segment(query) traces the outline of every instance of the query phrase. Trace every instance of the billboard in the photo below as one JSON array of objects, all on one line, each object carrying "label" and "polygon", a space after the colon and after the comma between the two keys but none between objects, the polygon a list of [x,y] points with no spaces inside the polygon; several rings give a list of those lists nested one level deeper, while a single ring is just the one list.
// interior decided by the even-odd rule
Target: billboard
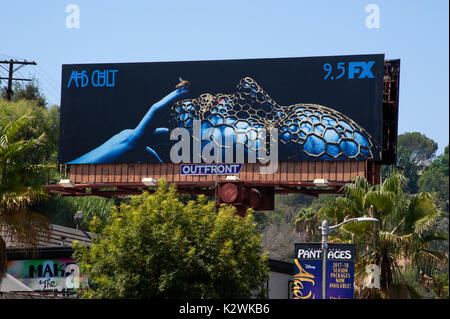
[{"label": "billboard", "polygon": [[[323,281],[322,274],[322,252],[321,243],[295,243],[295,250],[294,268],[293,299],[322,299],[322,285]],[[346,244],[328,243],[326,270],[326,299],[353,299],[354,291],[354,268],[355,248],[354,244]]]},{"label": "billboard", "polygon": [[61,121],[59,159],[61,163],[74,164],[113,163],[265,163],[275,161],[317,161],[380,160],[383,136],[382,99],[384,63],[384,54],[367,55],[207,61],[62,65]]}]

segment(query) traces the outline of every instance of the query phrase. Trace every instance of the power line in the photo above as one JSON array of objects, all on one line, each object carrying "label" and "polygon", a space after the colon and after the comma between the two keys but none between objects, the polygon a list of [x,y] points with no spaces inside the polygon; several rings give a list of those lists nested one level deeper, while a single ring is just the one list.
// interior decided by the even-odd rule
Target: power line
[{"label": "power line", "polygon": [[8,76],[7,72],[5,71],[1,68],[0,69],[0,75],[3,76]]},{"label": "power line", "polygon": [[38,82],[42,82],[40,83],[41,85],[44,81],[45,83],[43,84],[47,85],[47,87],[52,89],[54,92],[58,94],[59,92],[54,86],[54,85],[43,77],[42,76],[39,72],[36,72],[32,73],[28,73],[28,76],[32,78],[32,79],[36,79]]},{"label": "power line", "polygon": [[42,71],[47,77],[56,87],[59,87],[60,86],[58,81],[54,80],[41,66],[37,65],[37,69]]},{"label": "power line", "polygon": [[[14,59],[11,58],[10,60],[0,60],[0,65],[2,64],[6,64],[9,66],[8,71],[8,77],[0,77],[0,79],[3,79],[8,80],[6,91],[6,97],[9,102],[13,93],[12,89],[12,85],[13,81],[31,81],[31,79],[25,78],[13,78],[13,73],[18,71],[18,70],[24,66],[29,65],[36,65],[37,63],[33,61],[27,61],[25,60],[21,61]],[[14,65],[19,65],[15,68],[14,69]]]},{"label": "power line", "polygon": [[60,84],[51,76],[40,66],[38,64],[37,66],[34,70],[34,73],[39,75],[39,78],[45,81],[55,92],[59,94],[60,92]]},{"label": "power line", "polygon": [[38,70],[37,69],[38,76],[39,74],[39,79],[40,79],[46,82],[50,89],[51,88],[55,93],[59,94],[59,89],[51,82],[46,78],[43,75],[42,77],[42,73]]},{"label": "power line", "polygon": [[60,104],[54,102],[60,100],[59,95],[59,90],[55,88],[53,84],[43,76],[43,74],[36,69],[33,69],[33,71],[26,71],[22,70],[18,71],[18,73],[21,77],[25,77],[24,76],[22,72],[26,72],[27,76],[37,81],[38,86],[39,85],[41,93],[45,98],[47,100],[48,104],[54,105],[58,105]]},{"label": "power line", "polygon": [[0,56],[6,57],[8,59],[21,60],[25,60],[23,61],[27,60],[24,58],[12,56],[6,54],[0,53]]},{"label": "power line", "polygon": [[[45,81],[45,87],[51,89],[50,93],[47,89],[46,98],[50,103],[54,105],[59,105],[53,101],[59,100],[59,91],[57,82],[41,67],[35,62],[29,62],[25,59],[1,53],[0,52],[0,56],[9,58],[9,60],[0,61],[0,69],[2,77],[0,79],[8,80],[7,95],[8,100],[12,99],[11,98],[12,93],[12,84],[11,82],[16,80],[23,81],[32,81],[28,78],[36,78],[36,72],[37,74],[37,80]],[[28,71],[26,76],[24,76],[20,69],[22,67],[27,64],[37,65],[38,69],[36,69],[33,75]],[[9,64],[10,67],[12,61],[14,65],[15,64],[19,64],[20,66],[15,68],[13,67],[12,73],[17,73],[21,78],[14,78],[10,81],[10,71],[11,67],[8,68],[1,64]],[[7,73],[5,77],[5,72]]]},{"label": "power line", "polygon": [[49,81],[46,77],[44,77],[40,71],[36,69],[35,71],[37,71],[33,76],[34,77],[36,77],[36,73],[38,74],[38,81],[42,82],[46,87],[48,89],[52,89],[50,90],[46,90],[47,93],[46,96],[51,96],[51,100],[50,98],[48,98],[49,102],[50,102],[55,105],[59,105],[52,100],[58,101],[60,92],[59,91],[53,84],[53,83]]}]

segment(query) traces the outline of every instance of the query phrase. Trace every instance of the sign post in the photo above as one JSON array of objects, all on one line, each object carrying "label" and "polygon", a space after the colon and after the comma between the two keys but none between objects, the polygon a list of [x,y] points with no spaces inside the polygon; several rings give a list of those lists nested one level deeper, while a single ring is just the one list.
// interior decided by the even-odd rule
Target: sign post
[{"label": "sign post", "polygon": [[[340,244],[328,243],[328,237],[329,233],[347,223],[354,222],[378,222],[377,218],[363,216],[355,218],[347,219],[337,225],[329,226],[325,219],[319,228],[322,232],[322,243],[307,243],[295,244],[295,253],[296,259],[294,260],[296,268],[294,274],[294,299],[313,299],[321,297],[323,299],[340,299],[347,298],[352,299],[354,290],[354,263],[355,249],[354,244]],[[311,287],[305,289],[304,281],[311,282],[315,290],[318,284],[322,288],[320,294],[316,291]],[[314,273],[308,273],[305,269],[314,269]]]},{"label": "sign post", "polygon": [[327,272],[326,274],[327,266],[327,258],[328,238],[328,231],[329,233],[328,223],[325,219],[322,223],[322,252],[323,250],[322,259],[322,299],[326,299],[326,280],[323,278],[327,278]]},{"label": "sign post", "polygon": [[[324,252],[322,256],[323,266],[321,267],[326,268],[327,266],[327,259],[329,255],[327,251],[328,241],[328,236],[331,231],[337,229],[345,224],[352,222],[378,222],[377,218],[362,216],[364,217],[359,217],[355,218],[347,219],[337,225],[329,226],[327,221],[325,219],[319,228],[322,232],[322,249]],[[324,300],[327,296],[327,291],[326,284],[325,280],[323,279],[322,286],[322,294]],[[323,274],[322,278],[327,278],[326,273],[326,269],[323,269]],[[354,247],[353,249],[353,256],[354,254]],[[352,285],[353,287],[353,280]],[[353,297],[353,291],[352,294]]]}]

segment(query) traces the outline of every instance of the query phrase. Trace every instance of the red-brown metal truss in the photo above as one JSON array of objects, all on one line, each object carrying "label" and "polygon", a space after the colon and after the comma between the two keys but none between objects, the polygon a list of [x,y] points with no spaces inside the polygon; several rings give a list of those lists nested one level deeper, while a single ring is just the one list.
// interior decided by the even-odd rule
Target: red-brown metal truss
[{"label": "red-brown metal truss", "polygon": [[[147,186],[141,182],[133,183],[109,183],[77,184],[73,187],[64,187],[58,184],[44,186],[47,191],[52,194],[59,194],[63,196],[98,196],[110,198],[116,196],[127,196],[139,195],[144,191],[153,192],[156,188]],[[247,187],[273,187],[276,194],[302,193],[315,196],[326,193],[340,193],[342,188],[346,183],[329,182],[328,188],[318,187],[312,182],[292,182],[276,183],[265,181],[255,181],[247,182],[243,181],[242,184]],[[214,196],[215,192],[216,183],[211,181],[204,182],[177,182],[173,183],[177,186],[177,192],[185,194],[204,194],[208,196]],[[224,181],[221,181],[217,184],[224,184]]]}]

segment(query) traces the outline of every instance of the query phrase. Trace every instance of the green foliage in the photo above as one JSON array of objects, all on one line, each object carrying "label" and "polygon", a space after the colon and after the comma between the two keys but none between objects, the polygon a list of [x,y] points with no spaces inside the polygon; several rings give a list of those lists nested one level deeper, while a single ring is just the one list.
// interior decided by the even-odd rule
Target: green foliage
[{"label": "green foliage", "polygon": [[105,225],[111,213],[111,209],[115,203],[113,199],[108,199],[94,196],[84,197],[73,197],[69,196],[53,195],[51,198],[33,207],[35,211],[45,216],[54,224],[75,228],[77,224],[74,218],[75,213],[79,211],[83,212],[83,217],[81,221],[78,225],[79,229],[88,230],[89,225],[94,217],[97,217],[101,227]]},{"label": "green foliage", "polygon": [[257,229],[262,232],[272,225],[278,225],[291,224],[293,225],[296,215],[300,209],[308,207],[312,203],[314,198],[310,196],[302,194],[288,194],[286,195],[275,195],[275,209],[272,211],[255,211],[254,214],[255,220],[257,223]]},{"label": "green foliage", "polygon": [[425,135],[418,132],[408,132],[398,136],[398,147],[403,149],[405,155],[409,155],[401,158],[412,162],[414,165],[418,166],[427,161],[431,160],[434,156],[438,148],[437,143],[431,139],[427,138]]},{"label": "green foliage", "polygon": [[339,195],[329,194],[323,194],[316,197],[314,196],[302,194],[289,194],[285,195],[275,195],[275,209],[272,211],[258,211],[254,212],[255,220],[258,224],[258,229],[262,231],[271,225],[280,225],[288,223],[294,226],[299,212],[303,209],[309,208],[314,211],[318,211],[324,202],[328,201],[331,198],[337,197]]},{"label": "green foliage", "polygon": [[25,209],[36,200],[40,200],[45,197],[45,193],[42,187],[41,177],[45,171],[52,166],[39,163],[31,163],[26,160],[28,154],[38,152],[43,146],[46,140],[45,132],[29,137],[24,133],[33,123],[34,119],[32,107],[25,105],[22,107],[15,109],[10,104],[0,105],[0,213],[4,214],[11,209]]},{"label": "green foliage", "polygon": [[418,183],[419,191],[424,192],[432,192],[436,194],[436,202],[439,208],[444,211],[448,214],[449,210],[449,160],[448,145],[445,149],[444,154],[439,155],[423,173],[419,178]]},{"label": "green foliage", "polygon": [[[31,210],[29,206],[44,199],[47,195],[42,186],[41,175],[49,169],[50,165],[39,163],[35,163],[27,161],[28,154],[40,152],[45,142],[45,133],[38,133],[33,136],[28,136],[24,133],[34,124],[33,107],[24,102],[12,103],[6,103],[0,100],[0,227],[5,235],[19,243],[29,246],[35,245],[42,234],[48,234],[48,223],[47,219]],[[0,263],[0,279],[6,266]],[[3,246],[3,240],[0,236],[0,251]],[[0,261],[4,262],[5,258],[0,255]],[[19,104],[21,107],[13,108]],[[0,254],[5,254],[3,250]]]},{"label": "green foliage", "polygon": [[320,241],[320,231],[317,223],[318,219],[316,217],[312,220],[306,219],[302,219],[300,215],[305,210],[311,213],[317,212],[322,204],[329,199],[338,196],[336,195],[324,194],[317,197],[303,194],[291,194],[287,195],[276,195],[275,200],[275,207],[274,211],[264,212],[255,211],[255,221],[258,223],[257,230],[263,233],[263,247],[268,250],[271,258],[291,262],[294,257],[292,248],[295,242],[314,241]]},{"label": "green foliage", "polygon": [[295,229],[297,233],[302,233],[305,235],[304,242],[315,242],[320,240],[320,237],[318,229],[321,223],[319,216],[313,208],[309,207],[308,208],[304,208],[300,210],[296,217],[295,222]]},{"label": "green foliage", "polygon": [[[36,101],[32,100],[20,100],[16,102],[10,102],[0,99],[0,107],[3,119],[7,121],[11,121],[26,115],[27,121],[27,125],[21,127],[21,129],[15,133],[17,139],[33,140],[35,139],[40,141],[40,147],[33,150],[33,152],[26,152],[22,153],[23,161],[35,164],[46,163],[57,163],[58,144],[59,132],[59,107],[55,106],[50,108],[45,108],[39,107]],[[42,176],[48,176],[48,172]]]},{"label": "green foliage", "polygon": [[[33,174],[23,174],[15,175],[19,179],[31,179],[39,185],[56,183],[59,179],[59,173],[56,168],[58,152],[59,124],[59,106],[45,107],[40,100],[41,94],[35,81],[25,87],[19,86],[15,87],[15,93],[11,102],[0,99],[1,120],[6,123],[22,118],[20,121],[26,121],[27,125],[22,125],[17,130],[17,125],[14,133],[17,140],[36,140],[39,145],[21,153],[14,161],[18,161],[29,169],[33,169]],[[83,211],[84,215],[82,222],[79,226],[85,230],[93,216],[97,216],[103,226],[108,216],[113,202],[121,203],[122,199],[108,200],[96,197],[85,197],[81,198],[56,196],[48,197],[44,193],[38,202],[30,202],[30,209],[47,217],[53,223],[70,227],[76,226],[73,216],[76,211]],[[12,132],[12,128],[8,129]]]},{"label": "green foliage", "polygon": [[436,298],[449,299],[449,275],[448,271],[442,272],[437,271],[439,270],[435,270],[433,274],[433,283],[432,287],[433,291],[435,294]]},{"label": "green foliage", "polygon": [[411,193],[417,193],[418,189],[417,183],[419,178],[418,172],[432,160],[438,147],[437,143],[418,132],[408,132],[398,136],[397,157],[397,165],[404,169],[404,173],[408,180],[407,185],[407,191]]},{"label": "green foliage", "polygon": [[366,264],[376,264],[380,266],[381,287],[385,295],[391,298],[405,294],[411,297],[418,296],[413,287],[404,279],[399,264],[400,259],[406,259],[413,265],[419,269],[426,269],[430,264],[434,265],[445,262],[446,258],[443,253],[429,249],[430,242],[437,240],[445,240],[449,238],[444,234],[434,232],[433,228],[440,214],[433,204],[431,194],[423,193],[408,196],[402,192],[407,179],[397,172],[393,171],[380,187],[371,185],[362,177],[356,177],[353,182],[344,188],[346,196],[332,199],[322,207],[321,213],[337,224],[346,219],[364,216],[370,216],[379,219],[378,223],[363,222],[359,223],[349,223],[343,226],[338,234],[342,241],[352,236],[352,241],[360,244],[361,251],[359,252],[362,256],[358,262],[356,280],[358,286],[362,289]]},{"label": "green foliage", "polygon": [[20,100],[27,100],[31,101],[32,100],[36,102],[38,106],[42,108],[46,106],[47,103],[44,96],[43,96],[39,87],[38,81],[34,78],[29,82],[23,84],[20,82],[15,82],[13,85],[13,94],[10,101],[16,102]]},{"label": "green foliage", "polygon": [[[428,289],[427,290],[427,285],[421,276],[416,267],[410,265],[401,268],[404,280],[409,284],[407,285],[413,289],[408,290],[405,286],[403,287],[407,289],[402,289],[401,290],[401,286],[397,287],[395,293],[395,297],[399,299],[408,298],[412,297],[408,293],[409,291],[413,292],[415,299],[429,299],[434,297],[434,293]],[[405,290],[407,293],[405,295]]]},{"label": "green foliage", "polygon": [[118,207],[114,207],[108,223],[102,230],[91,229],[96,235],[92,244],[89,248],[76,244],[74,255],[83,273],[89,277],[93,286],[84,293],[84,297],[93,298],[248,298],[255,294],[262,298],[265,292],[264,285],[268,277],[267,254],[261,254],[261,235],[255,231],[256,226],[251,212],[244,218],[237,216],[233,207],[222,206],[216,214],[213,202],[207,201],[204,196],[199,196],[197,201],[189,201],[186,205],[181,202],[173,185],[169,187],[163,180],[154,194],[145,193],[140,196],[133,197],[129,203],[123,203]]}]

